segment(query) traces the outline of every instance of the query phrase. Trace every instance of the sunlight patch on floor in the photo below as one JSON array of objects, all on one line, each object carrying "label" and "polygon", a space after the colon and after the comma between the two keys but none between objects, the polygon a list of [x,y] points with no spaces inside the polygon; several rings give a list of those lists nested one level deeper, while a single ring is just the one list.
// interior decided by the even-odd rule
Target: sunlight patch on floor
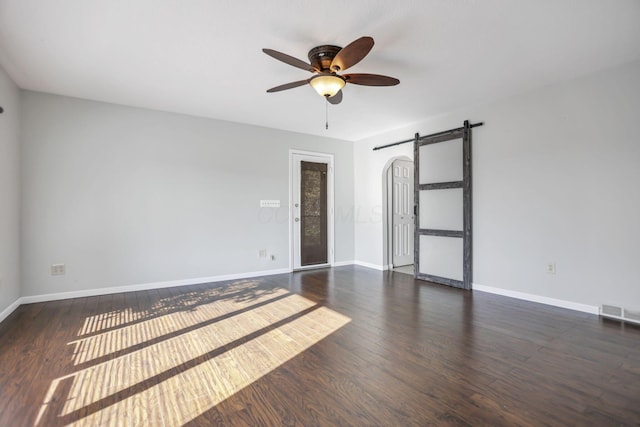
[{"label": "sunlight patch on floor", "polygon": [[221,299],[205,304],[199,305],[188,311],[178,311],[99,334],[73,341],[68,344],[75,345],[74,358],[74,364],[79,365],[96,359],[146,342],[208,321],[287,294],[290,293],[283,289],[257,291],[254,298],[238,301],[234,299]]},{"label": "sunlight patch on floor", "polygon": [[123,423],[127,425],[172,426],[182,425],[199,416],[321,340],[349,322],[350,319],[324,307],[321,307],[281,327],[268,332],[202,364],[173,376],[159,384],[92,414],[70,425],[76,426],[119,425]]},{"label": "sunlight patch on floor", "polygon": [[[236,294],[234,298],[225,298],[221,291],[211,301],[195,306],[188,299],[183,309],[143,321],[72,342],[78,349],[74,362],[75,366],[120,351],[124,354],[53,380],[41,408],[36,424],[46,425],[47,414],[68,425],[180,425],[200,415],[347,324],[351,319],[305,298],[282,289],[263,291],[252,289],[250,298],[237,294],[242,288],[236,287],[226,295]],[[86,330],[97,331],[102,326],[95,322],[100,316],[93,316],[93,321],[85,322]],[[144,345],[156,337],[157,342]],[[145,346],[133,351],[134,345]],[[133,319],[124,315],[120,320]]]},{"label": "sunlight patch on floor", "polygon": [[172,297],[163,298],[153,304],[151,310],[139,311],[129,308],[107,312],[87,317],[77,336],[81,336],[121,326],[133,322],[143,320],[149,317],[156,317],[178,309],[187,309],[196,307],[206,300],[215,300],[227,297],[235,297],[237,301],[253,299],[255,292],[260,293],[269,292],[259,288],[261,280],[240,280],[225,286],[215,287],[204,290],[195,290]]},{"label": "sunlight patch on floor", "polygon": [[[212,324],[113,359],[75,373],[69,397],[64,405],[63,416],[126,389],[187,362],[233,342],[270,325],[315,305],[312,301],[293,294],[285,298]],[[92,393],[86,393],[90,388]]]}]

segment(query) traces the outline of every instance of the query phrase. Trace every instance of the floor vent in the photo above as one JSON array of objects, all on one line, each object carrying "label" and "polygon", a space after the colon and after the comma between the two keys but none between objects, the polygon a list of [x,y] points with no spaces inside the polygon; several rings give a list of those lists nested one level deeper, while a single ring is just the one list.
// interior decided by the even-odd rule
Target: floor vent
[{"label": "floor vent", "polygon": [[600,315],[604,317],[627,321],[640,324],[640,311],[627,309],[623,307],[611,305],[603,304],[600,308]]}]

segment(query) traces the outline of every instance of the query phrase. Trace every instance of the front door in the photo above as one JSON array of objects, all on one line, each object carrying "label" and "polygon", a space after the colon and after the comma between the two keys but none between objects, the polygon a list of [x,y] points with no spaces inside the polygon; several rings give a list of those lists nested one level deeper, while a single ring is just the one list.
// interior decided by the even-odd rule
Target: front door
[{"label": "front door", "polygon": [[332,159],[329,157],[298,154],[293,154],[292,160],[293,184],[292,192],[293,240],[293,269],[301,269],[331,265],[333,252],[332,241],[332,209],[330,196],[332,187]]}]

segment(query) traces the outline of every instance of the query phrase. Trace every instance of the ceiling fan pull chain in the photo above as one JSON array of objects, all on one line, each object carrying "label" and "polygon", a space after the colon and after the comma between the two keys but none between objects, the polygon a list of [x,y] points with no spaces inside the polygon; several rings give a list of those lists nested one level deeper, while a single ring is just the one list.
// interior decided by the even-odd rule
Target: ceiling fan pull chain
[{"label": "ceiling fan pull chain", "polygon": [[325,114],[326,120],[325,125],[325,129],[328,130],[328,103],[329,105],[328,97],[325,97]]}]

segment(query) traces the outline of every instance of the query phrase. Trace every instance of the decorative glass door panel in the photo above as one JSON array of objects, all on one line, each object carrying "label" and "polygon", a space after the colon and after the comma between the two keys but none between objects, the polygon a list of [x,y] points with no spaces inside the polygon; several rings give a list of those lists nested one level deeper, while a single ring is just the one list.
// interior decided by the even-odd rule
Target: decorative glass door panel
[{"label": "decorative glass door panel", "polygon": [[327,164],[301,161],[301,197],[300,210],[301,232],[301,265],[306,266],[318,264],[324,264],[328,263],[327,238]]}]

